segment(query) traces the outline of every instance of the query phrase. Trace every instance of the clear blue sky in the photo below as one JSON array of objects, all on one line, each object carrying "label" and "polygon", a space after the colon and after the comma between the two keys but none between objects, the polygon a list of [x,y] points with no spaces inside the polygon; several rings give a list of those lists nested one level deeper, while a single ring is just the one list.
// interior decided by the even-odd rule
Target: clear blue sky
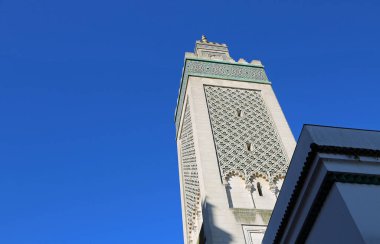
[{"label": "clear blue sky", "polygon": [[42,0],[0,0],[0,243],[12,244],[141,243],[182,243],[180,200],[174,125],[173,119],[185,51],[193,51],[195,41],[205,32],[210,41],[228,43],[233,58],[261,59],[294,134],[297,138],[304,123],[376,129],[380,129],[380,60],[380,1],[327,0],[323,1],[252,1],[248,0],[228,1],[193,1],[69,0],[62,1]]}]

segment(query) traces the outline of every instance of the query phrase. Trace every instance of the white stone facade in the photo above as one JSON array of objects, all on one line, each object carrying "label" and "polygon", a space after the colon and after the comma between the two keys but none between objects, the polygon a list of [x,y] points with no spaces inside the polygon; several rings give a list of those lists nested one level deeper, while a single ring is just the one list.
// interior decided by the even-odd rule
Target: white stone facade
[{"label": "white stone facade", "polygon": [[[208,243],[256,243],[262,236],[275,203],[277,194],[295,146],[295,141],[262,66],[259,60],[249,64],[243,60],[235,63],[230,57],[226,45],[203,41],[197,43],[195,54],[187,54],[176,113],[177,139],[181,188],[181,194],[185,243],[202,243],[200,236],[205,238]],[[197,62],[206,62],[206,65],[194,72],[187,71],[188,57]],[[189,128],[191,128],[191,143],[189,143]],[[189,150],[192,156],[189,163]],[[192,149],[188,150],[190,144]]]}]

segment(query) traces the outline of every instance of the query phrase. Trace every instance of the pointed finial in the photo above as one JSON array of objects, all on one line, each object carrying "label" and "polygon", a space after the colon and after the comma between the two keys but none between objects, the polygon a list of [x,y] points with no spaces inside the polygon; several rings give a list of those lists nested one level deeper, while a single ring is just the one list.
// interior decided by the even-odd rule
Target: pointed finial
[{"label": "pointed finial", "polygon": [[208,41],[205,35],[201,35],[203,36],[201,38],[202,42],[207,43]]}]

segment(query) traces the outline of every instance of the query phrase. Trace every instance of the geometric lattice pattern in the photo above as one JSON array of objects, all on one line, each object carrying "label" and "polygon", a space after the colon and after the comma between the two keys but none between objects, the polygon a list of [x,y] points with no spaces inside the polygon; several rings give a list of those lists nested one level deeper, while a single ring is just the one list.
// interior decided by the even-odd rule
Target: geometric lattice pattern
[{"label": "geometric lattice pattern", "polygon": [[188,102],[185,109],[183,125],[180,139],[181,141],[181,162],[184,192],[185,204],[186,218],[188,239],[191,243],[191,235],[193,231],[195,231],[197,223],[197,216],[200,210],[200,191],[198,173],[194,144],[193,135],[192,125],[190,113],[190,108]]},{"label": "geometric lattice pattern", "polygon": [[260,91],[253,90],[208,86],[204,86],[214,139],[217,153],[221,176],[225,180],[232,175],[240,175],[246,182],[247,186],[250,186],[253,179],[258,176],[266,177],[272,185],[274,180],[284,176],[288,167],[288,160],[283,146],[271,117],[266,107]]}]

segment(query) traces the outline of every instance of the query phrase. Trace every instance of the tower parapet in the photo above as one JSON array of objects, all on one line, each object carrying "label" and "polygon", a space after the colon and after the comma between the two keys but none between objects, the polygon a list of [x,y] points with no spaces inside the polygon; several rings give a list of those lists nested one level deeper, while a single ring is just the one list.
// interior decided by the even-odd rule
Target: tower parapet
[{"label": "tower parapet", "polygon": [[196,41],[196,44],[194,54],[198,57],[203,58],[207,58],[212,60],[216,60],[233,61],[229,54],[228,48],[226,44],[221,44],[213,42],[209,42],[206,37],[203,34],[201,40]]}]

